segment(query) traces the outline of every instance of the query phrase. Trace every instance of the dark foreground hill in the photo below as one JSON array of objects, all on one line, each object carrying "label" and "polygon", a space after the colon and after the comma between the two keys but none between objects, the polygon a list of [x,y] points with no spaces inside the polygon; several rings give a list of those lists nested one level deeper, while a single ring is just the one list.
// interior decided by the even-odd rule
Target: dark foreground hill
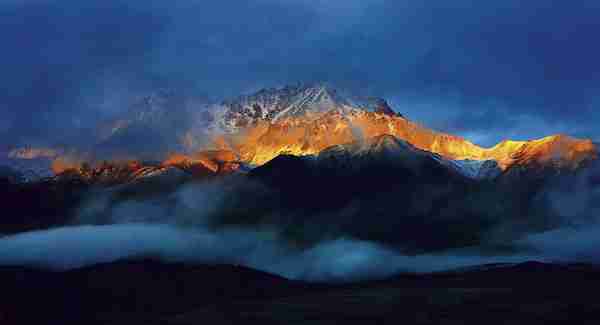
[{"label": "dark foreground hill", "polygon": [[553,265],[533,262],[515,265],[490,265],[467,270],[424,275],[400,275],[390,279],[363,283],[329,285],[294,282],[260,272],[240,267],[166,264],[146,260],[135,262],[122,262],[59,273],[15,267],[0,268],[0,316],[3,324],[287,324],[560,324],[596,324],[600,318],[600,305],[596,298],[600,283],[600,270],[588,265]]},{"label": "dark foreground hill", "polygon": [[300,285],[276,276],[240,267],[223,265],[209,266],[197,266],[181,264],[165,264],[148,260],[127,262],[119,262],[62,272],[20,267],[0,267],[0,282],[3,290],[0,296],[0,324],[7,324],[102,324],[116,321],[132,324],[154,320],[212,305],[227,303],[235,299],[253,299],[260,300],[283,296],[296,291]]}]

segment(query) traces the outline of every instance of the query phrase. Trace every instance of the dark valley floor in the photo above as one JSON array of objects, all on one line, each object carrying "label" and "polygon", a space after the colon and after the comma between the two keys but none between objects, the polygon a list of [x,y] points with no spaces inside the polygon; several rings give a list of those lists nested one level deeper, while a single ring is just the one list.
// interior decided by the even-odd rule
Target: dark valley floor
[{"label": "dark valley floor", "polygon": [[513,265],[490,265],[457,271],[421,275],[405,274],[382,280],[350,284],[313,284],[291,281],[272,275],[236,266],[209,266],[159,263],[151,260],[143,260],[102,265],[64,272],[54,272],[20,268],[3,267],[0,271],[0,279],[3,290],[0,296],[0,316],[3,324],[275,324],[371,324],[375,323],[410,324],[596,324],[600,318],[600,304],[595,298],[600,287],[600,269],[587,265],[556,265],[533,262]]}]

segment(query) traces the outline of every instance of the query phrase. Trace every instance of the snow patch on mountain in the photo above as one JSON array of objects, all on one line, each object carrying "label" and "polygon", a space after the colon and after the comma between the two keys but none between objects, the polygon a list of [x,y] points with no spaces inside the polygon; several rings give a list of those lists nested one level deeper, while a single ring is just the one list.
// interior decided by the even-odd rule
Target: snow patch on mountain
[{"label": "snow patch on mountain", "polygon": [[500,175],[502,171],[495,160],[449,160],[448,161],[452,162],[457,171],[458,171],[465,176],[475,179],[481,180],[484,179],[492,179]]},{"label": "snow patch on mountain", "polygon": [[337,145],[324,150],[317,155],[318,161],[330,160],[348,167],[359,163],[363,160],[376,159],[391,159],[396,160],[400,163],[408,166],[417,164],[421,159],[431,159],[436,161],[447,168],[455,171],[468,178],[479,180],[488,179],[492,179],[500,175],[501,171],[496,161],[492,160],[454,160],[445,158],[437,154],[419,149],[407,142],[390,135],[384,135],[344,145]]},{"label": "snow patch on mountain", "polygon": [[274,122],[283,117],[297,116],[311,112],[325,112],[331,110],[346,108],[346,101],[342,98],[337,96],[335,91],[325,86],[319,86],[317,87],[309,87],[293,98],[293,102],[287,107],[275,115],[273,119]]},{"label": "snow patch on mountain", "polygon": [[328,85],[320,83],[319,84],[290,86],[279,88],[264,89],[250,95],[244,95],[232,100],[226,101],[214,111],[215,118],[221,129],[227,132],[235,132],[244,127],[260,121],[265,121],[274,123],[287,118],[317,116],[322,113],[335,111],[343,115],[367,111],[403,117],[393,110],[384,99],[371,97],[362,97],[343,94],[336,89]]}]

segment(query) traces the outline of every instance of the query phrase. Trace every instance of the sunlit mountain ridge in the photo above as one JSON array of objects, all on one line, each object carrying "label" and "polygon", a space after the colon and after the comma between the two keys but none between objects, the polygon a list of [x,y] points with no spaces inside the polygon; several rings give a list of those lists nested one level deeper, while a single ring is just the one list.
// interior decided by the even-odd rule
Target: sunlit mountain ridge
[{"label": "sunlit mountain ridge", "polygon": [[8,158],[29,160],[41,158],[51,161],[52,173],[59,174],[70,169],[79,169],[84,162],[95,166],[104,161],[162,161],[162,166],[201,166],[215,173],[219,170],[235,170],[242,165],[259,166],[282,154],[302,156],[315,155],[331,147],[389,135],[404,141],[421,150],[427,151],[470,168],[474,174],[479,174],[479,166],[491,160],[504,172],[514,166],[551,166],[562,169],[574,170],[586,162],[598,157],[598,148],[590,139],[578,139],[562,134],[529,141],[517,141],[507,140],[489,148],[479,146],[462,137],[436,131],[413,121],[392,109],[385,99],[346,94],[326,84],[312,84],[265,89],[217,104],[211,104],[203,100],[178,96],[176,92],[162,90],[143,99],[121,116],[98,126],[98,138],[87,150],[81,151],[46,148],[16,148],[8,154]]},{"label": "sunlit mountain ridge", "polygon": [[264,91],[224,106],[224,113],[220,123],[227,127],[228,132],[214,141],[219,148],[238,152],[243,161],[256,165],[261,165],[280,154],[307,155],[316,154],[329,147],[385,135],[391,135],[407,142],[418,148],[455,160],[495,160],[504,171],[516,164],[526,164],[537,163],[542,164],[555,163],[561,167],[575,169],[584,161],[597,158],[597,149],[591,140],[574,138],[564,135],[554,135],[531,141],[516,141],[506,140],[490,148],[481,147],[461,137],[435,131],[410,120],[402,115],[394,112],[384,99],[368,100],[375,105],[361,104],[361,100],[343,98],[337,91],[326,86],[319,85],[314,87],[309,87],[301,92],[302,96],[284,100],[280,98],[289,92],[289,88],[281,88],[279,92],[272,90],[268,93],[278,99],[268,102],[263,99]]}]

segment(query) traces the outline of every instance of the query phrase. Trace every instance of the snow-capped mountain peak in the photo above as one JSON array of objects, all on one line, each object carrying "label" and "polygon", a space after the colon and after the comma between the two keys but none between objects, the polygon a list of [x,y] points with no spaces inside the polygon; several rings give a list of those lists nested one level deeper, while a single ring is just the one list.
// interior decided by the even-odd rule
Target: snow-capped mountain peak
[{"label": "snow-capped mountain peak", "polygon": [[341,92],[326,83],[314,83],[316,84],[288,86],[277,88],[267,88],[250,95],[244,95],[232,100],[226,101],[222,104],[220,121],[224,130],[233,131],[259,121],[277,122],[284,119],[289,118],[312,116],[318,116],[324,113],[335,111],[344,115],[353,112],[366,111],[399,116],[383,98],[353,96]]},{"label": "snow-capped mountain peak", "polygon": [[297,116],[313,112],[319,113],[334,110],[341,110],[349,104],[343,97],[337,95],[336,90],[325,85],[317,85],[303,89],[291,99],[291,103],[286,107],[274,116],[273,121],[276,121],[281,118],[291,116]]}]

